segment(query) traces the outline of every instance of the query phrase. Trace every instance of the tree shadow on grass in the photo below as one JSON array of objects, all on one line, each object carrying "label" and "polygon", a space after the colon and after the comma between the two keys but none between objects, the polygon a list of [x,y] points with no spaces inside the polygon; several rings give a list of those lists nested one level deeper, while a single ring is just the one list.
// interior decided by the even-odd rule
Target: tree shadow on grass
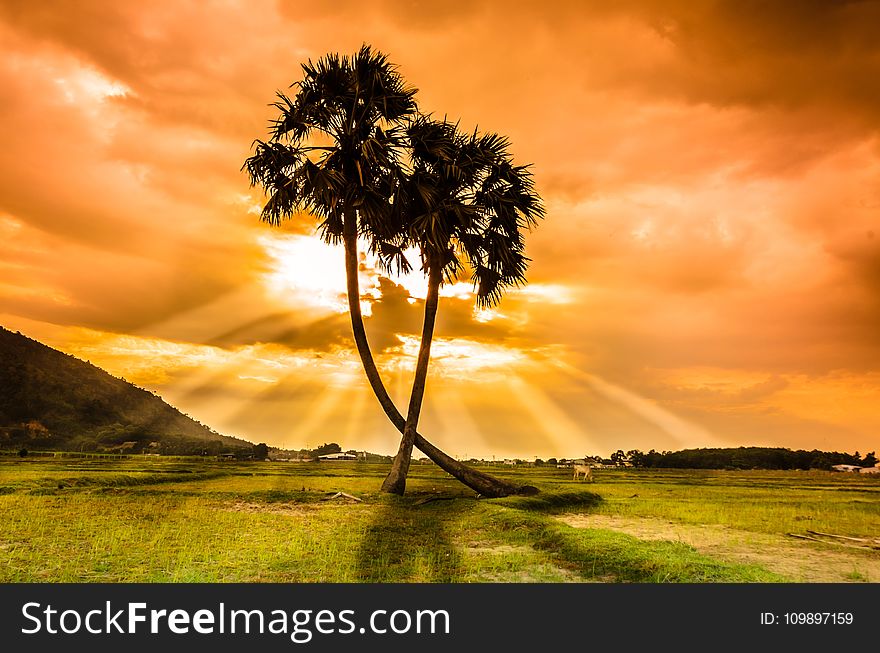
[{"label": "tree shadow on grass", "polygon": [[466,501],[461,499],[430,502],[419,505],[408,499],[392,499],[383,505],[365,531],[358,550],[357,577],[360,582],[427,582],[440,583],[455,582],[461,572],[461,558],[451,539],[447,524],[454,522],[465,508]]},{"label": "tree shadow on grass", "polygon": [[566,492],[557,492],[545,493],[534,496],[513,496],[495,500],[494,504],[509,508],[534,513],[554,514],[579,510],[588,511],[598,505],[603,500],[601,496],[595,493],[586,491],[568,491]]}]

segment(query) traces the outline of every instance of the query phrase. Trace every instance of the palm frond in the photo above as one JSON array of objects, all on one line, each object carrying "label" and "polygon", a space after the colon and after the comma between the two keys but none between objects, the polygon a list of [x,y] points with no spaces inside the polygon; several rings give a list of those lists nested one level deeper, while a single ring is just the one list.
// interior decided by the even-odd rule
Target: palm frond
[{"label": "palm frond", "polygon": [[508,150],[509,140],[497,134],[461,133],[457,124],[435,120],[428,116],[420,116],[409,124],[406,130],[409,141],[412,171],[406,182],[409,222],[408,229],[409,239],[420,247],[423,266],[431,263],[443,265],[444,280],[452,281],[466,268],[471,269],[479,306],[493,305],[500,300],[506,288],[525,283],[528,260],[524,255],[523,230],[532,228],[544,214],[542,202],[535,189],[529,166],[515,166]]},{"label": "palm frond", "polygon": [[[352,56],[330,53],[302,64],[302,78],[291,85],[289,93],[278,92],[273,105],[278,114],[270,123],[268,141],[254,141],[253,154],[243,164],[252,186],[261,186],[268,197],[260,217],[273,225],[306,212],[318,218],[318,233],[326,242],[338,243],[342,235],[343,213],[354,210],[358,220],[358,231],[378,243],[404,242],[402,208],[394,206],[394,196],[398,193],[405,134],[399,121],[416,113],[415,89],[407,85],[388,57],[365,44]],[[323,134],[330,142],[330,146],[318,147],[309,142],[315,134]],[[402,269],[410,264],[395,254],[393,264]]]}]

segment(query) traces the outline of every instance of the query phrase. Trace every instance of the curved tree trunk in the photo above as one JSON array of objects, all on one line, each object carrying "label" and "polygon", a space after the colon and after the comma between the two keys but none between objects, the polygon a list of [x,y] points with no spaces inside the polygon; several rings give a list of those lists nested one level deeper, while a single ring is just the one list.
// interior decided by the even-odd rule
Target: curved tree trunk
[{"label": "curved tree trunk", "polygon": [[426,384],[430,356],[430,352],[439,300],[439,288],[442,278],[442,268],[435,260],[430,262],[428,285],[422,334],[415,373],[405,425],[398,452],[394,459],[391,470],[382,485],[382,491],[402,495],[405,491],[406,481],[411,461],[412,449],[417,428]]},{"label": "curved tree trunk", "polygon": [[[386,390],[374,361],[366,336],[360,305],[358,269],[356,217],[353,212],[347,212],[344,221],[344,239],[348,302],[354,338],[369,383],[384,412],[392,423],[402,434],[405,430],[406,420],[397,409]],[[491,476],[462,464],[432,444],[417,432],[414,435],[414,445],[427,455],[435,464],[467,486],[486,497],[499,497],[522,493],[532,493],[537,491],[530,486],[520,486]]]}]

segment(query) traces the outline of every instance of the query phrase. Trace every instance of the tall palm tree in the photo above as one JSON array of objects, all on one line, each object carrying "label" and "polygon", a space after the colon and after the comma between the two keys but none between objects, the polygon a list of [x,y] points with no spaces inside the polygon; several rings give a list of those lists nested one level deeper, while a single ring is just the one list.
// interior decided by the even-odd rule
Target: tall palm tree
[{"label": "tall palm tree", "polygon": [[382,487],[384,491],[403,495],[424,394],[440,288],[443,281],[453,281],[466,269],[470,269],[479,307],[491,307],[497,303],[507,287],[523,284],[528,261],[524,253],[523,231],[534,226],[545,213],[540,198],[535,191],[529,166],[514,166],[507,139],[493,133],[465,135],[459,132],[456,125],[419,115],[407,128],[412,171],[397,189],[394,205],[404,216],[408,242],[418,245],[423,270],[429,277],[420,347],[406,421],[398,452]]},{"label": "tall palm tree", "polygon": [[[366,335],[361,311],[358,277],[358,234],[362,236],[386,269],[408,270],[410,266],[403,255],[407,240],[401,211],[394,210],[390,200],[400,182],[400,155],[406,140],[401,121],[416,114],[415,89],[407,86],[386,55],[364,46],[352,57],[330,54],[302,66],[304,75],[293,98],[279,92],[275,105],[280,115],[272,124],[269,141],[255,140],[253,154],[244,164],[252,185],[261,185],[269,196],[260,217],[274,226],[304,210],[319,219],[319,236],[329,244],[344,244],[348,302],[354,338],[368,381],[384,412],[402,434],[406,421],[389,397],[374,361]],[[521,487],[463,465],[416,433],[414,444],[443,469],[484,496],[504,496],[522,491]],[[322,136],[329,145],[315,145],[315,136]]]}]

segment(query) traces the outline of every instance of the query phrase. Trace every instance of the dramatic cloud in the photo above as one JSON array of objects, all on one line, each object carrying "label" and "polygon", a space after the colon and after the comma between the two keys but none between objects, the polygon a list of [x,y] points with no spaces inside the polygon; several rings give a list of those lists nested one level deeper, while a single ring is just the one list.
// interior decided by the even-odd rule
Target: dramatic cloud
[{"label": "dramatic cloud", "polygon": [[[457,455],[581,455],[635,447],[659,449],[716,444],[760,444],[866,450],[877,449],[880,351],[880,5],[872,2],[763,2],[642,0],[532,3],[358,2],[40,3],[9,0],[0,6],[0,293],[0,322],[160,392],[185,410],[224,432],[293,447],[336,439],[348,446],[393,451],[395,438],[365,386],[350,336],[341,252],[317,242],[309,215],[272,230],[258,221],[262,198],[239,171],[254,138],[265,136],[274,92],[299,79],[299,64],[331,51],[354,52],[364,41],[388,53],[419,92],[422,109],[510,137],[517,162],[531,163],[548,217],[528,238],[529,286],[508,294],[496,310],[476,312],[467,281],[443,289],[423,430]],[[361,265],[362,304],[373,349],[396,402],[406,405],[426,286],[418,275],[386,279],[366,256]]]}]

